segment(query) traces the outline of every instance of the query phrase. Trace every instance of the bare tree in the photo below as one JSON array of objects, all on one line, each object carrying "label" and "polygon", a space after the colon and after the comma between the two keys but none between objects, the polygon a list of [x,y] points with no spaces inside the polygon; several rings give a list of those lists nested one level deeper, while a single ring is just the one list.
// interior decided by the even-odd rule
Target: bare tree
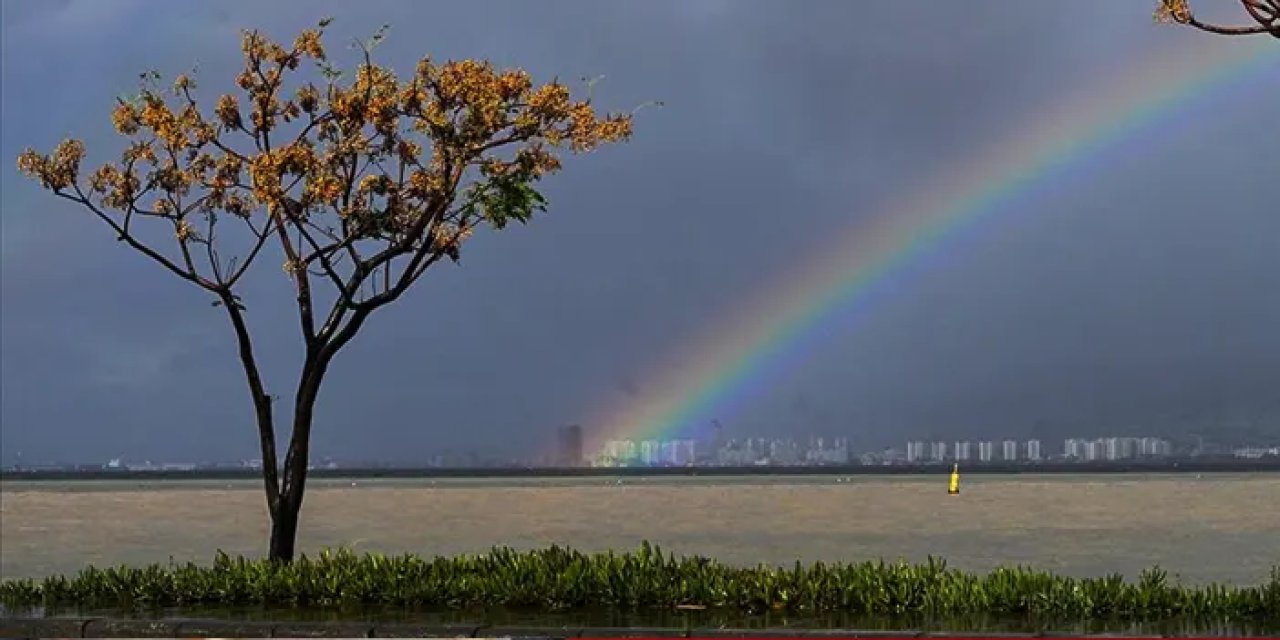
[{"label": "bare tree", "polygon": [[[350,342],[373,312],[395,301],[431,267],[445,258],[457,262],[465,240],[479,227],[502,229],[511,221],[525,223],[547,203],[533,185],[560,168],[559,151],[581,152],[630,137],[631,114],[597,115],[589,100],[574,100],[565,86],[555,81],[536,87],[523,69],[496,70],[487,62],[467,60],[436,63],[424,57],[404,80],[373,62],[371,53],[384,31],[359,44],[363,57],[349,83],[326,60],[322,21],[285,47],[252,30],[242,35],[243,69],[235,79],[240,91],[220,96],[209,114],[201,110],[192,78],[181,74],[167,92],[154,72],[147,73],[138,96],[120,100],[111,116],[116,130],[130,140],[120,159],[82,177],[83,143],[69,138],[47,156],[28,149],[18,158],[19,169],[57,196],[87,208],[124,243],[177,277],[209,293],[230,320],[255,414],[261,451],[266,500],[272,522],[269,557],[283,561],[292,560],[306,481],[314,404],[334,355]],[[280,465],[272,398],[262,377],[238,287],[263,255],[281,257],[296,309],[305,354],[296,384],[287,451]],[[319,84],[297,78],[300,63],[313,60]]]},{"label": "bare tree", "polygon": [[1230,26],[1204,22],[1196,18],[1191,9],[1189,0],[1160,0],[1156,13],[1157,21],[1184,24],[1208,32],[1227,35],[1246,35],[1269,34],[1280,39],[1280,0],[1239,0],[1245,11],[1257,24],[1256,25]]}]

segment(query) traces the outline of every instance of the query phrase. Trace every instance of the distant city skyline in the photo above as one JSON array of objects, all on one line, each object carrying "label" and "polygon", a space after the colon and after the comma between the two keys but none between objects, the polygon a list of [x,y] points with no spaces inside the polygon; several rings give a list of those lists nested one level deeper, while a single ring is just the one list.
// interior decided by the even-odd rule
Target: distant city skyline
[{"label": "distant city skyline", "polygon": [[[1067,438],[1057,442],[991,437],[986,439],[950,441],[911,439],[894,446],[861,448],[851,445],[850,438],[812,435],[807,438],[729,437],[719,421],[714,421],[703,438],[617,439],[606,441],[601,449],[592,452],[583,447],[589,432],[580,424],[563,425],[553,430],[554,446],[550,453],[510,456],[496,455],[494,451],[473,450],[446,454],[434,453],[397,459],[367,459],[363,461],[327,455],[314,455],[310,466],[320,469],[377,467],[440,468],[560,468],[585,467],[790,466],[937,464],[948,463],[981,464],[1064,462],[1113,462],[1207,456],[1255,460],[1280,455],[1280,437],[1267,445],[1207,441],[1202,437],[1178,443],[1163,437],[1109,435]],[[104,462],[23,460],[19,453],[16,461],[0,465],[7,469],[68,467],[111,470],[191,471],[198,469],[261,469],[261,460],[248,457],[238,460],[112,458]]]},{"label": "distant city skyline", "polygon": [[[996,434],[985,438],[946,440],[920,438],[859,444],[857,436],[829,436],[812,434],[806,437],[739,436],[716,420],[701,430],[710,435],[701,439],[684,437],[640,440],[609,440],[597,452],[584,448],[593,433],[578,423],[551,428],[545,444],[526,451],[507,451],[501,446],[478,446],[445,450],[436,449],[383,457],[360,457],[367,465],[382,466],[387,464],[430,467],[477,466],[610,466],[604,459],[627,459],[652,464],[684,465],[693,462],[750,465],[765,457],[782,461],[777,464],[830,464],[852,462],[869,455],[907,462],[1041,460],[1053,457],[1082,460],[1127,460],[1147,455],[1170,456],[1176,445],[1187,451],[1202,449],[1208,453],[1238,452],[1240,457],[1263,456],[1280,444],[1280,436],[1261,435],[1245,439],[1185,434],[1173,437],[1106,434],[1087,437],[1013,439]],[[168,465],[173,470],[198,464],[217,464],[255,468],[255,452],[247,449],[244,456],[206,460],[194,454],[169,456],[131,456],[123,451],[95,460],[24,456],[23,451],[9,451],[0,456],[0,468],[27,464],[69,464],[106,465],[126,459],[141,469]],[[323,447],[312,458],[312,465],[321,468],[338,459],[355,460]]]}]

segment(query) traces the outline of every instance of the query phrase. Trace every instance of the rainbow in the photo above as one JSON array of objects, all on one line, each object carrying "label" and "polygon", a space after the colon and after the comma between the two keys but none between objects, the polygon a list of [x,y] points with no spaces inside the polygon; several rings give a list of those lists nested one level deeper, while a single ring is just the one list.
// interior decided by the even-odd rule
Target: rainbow
[{"label": "rainbow", "polygon": [[641,392],[589,422],[596,447],[609,439],[659,439],[672,437],[706,421],[759,386],[760,373],[777,369],[779,356],[800,350],[805,338],[819,333],[824,319],[841,317],[837,311],[849,304],[869,299],[888,276],[925,257],[944,238],[984,217],[1015,197],[1112,148],[1144,131],[1158,132],[1159,117],[1179,111],[1217,87],[1261,75],[1280,82],[1280,48],[1268,39],[1213,39],[1196,46],[1159,51],[1109,74],[1096,85],[1076,91],[1012,132],[1002,141],[914,189],[910,197],[891,204],[868,221],[850,226],[799,266],[756,290],[760,293],[722,317],[733,321],[714,325],[702,340],[680,346],[671,365],[648,377]]}]

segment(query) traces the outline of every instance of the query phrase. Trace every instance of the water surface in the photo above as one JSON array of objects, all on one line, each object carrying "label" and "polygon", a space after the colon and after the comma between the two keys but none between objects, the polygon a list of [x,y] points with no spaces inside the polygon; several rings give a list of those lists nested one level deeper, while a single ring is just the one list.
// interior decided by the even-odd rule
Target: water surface
[{"label": "water surface", "polygon": [[[961,496],[946,496],[944,476],[567,478],[433,479],[312,479],[303,512],[300,547],[304,552],[337,545],[395,553],[409,551],[426,555],[480,552],[498,544],[526,548],[559,544],[587,550],[630,549],[647,539],[677,553],[710,555],[729,563],[744,564],[943,557],[953,566],[982,572],[1000,565],[1026,564],[1070,575],[1093,576],[1115,571],[1131,575],[1156,564],[1188,582],[1260,583],[1280,560],[1280,474],[966,476]],[[260,482],[245,480],[103,481],[4,482],[0,487],[0,577],[38,576],[76,571],[85,565],[177,561],[209,562],[217,548],[233,554],[261,555],[267,535],[267,517]]]}]

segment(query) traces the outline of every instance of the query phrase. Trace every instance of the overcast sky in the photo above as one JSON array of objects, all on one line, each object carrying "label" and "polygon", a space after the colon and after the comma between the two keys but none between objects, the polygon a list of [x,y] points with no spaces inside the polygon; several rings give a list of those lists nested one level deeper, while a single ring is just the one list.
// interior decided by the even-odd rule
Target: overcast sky
[{"label": "overcast sky", "polygon": [[[545,185],[552,209],[536,223],[474,240],[460,264],[431,272],[403,301],[376,316],[330,371],[317,417],[314,454],[405,460],[446,449],[520,453],[547,447],[558,424],[588,421],[620,403],[643,401],[669,356],[726,321],[740,303],[834,234],[975,154],[1017,122],[1133,61],[1171,47],[1236,47],[1237,41],[1152,23],[1147,1],[1028,2],[655,0],[558,2],[172,2],[4,0],[1,200],[2,460],[196,459],[257,457],[252,415],[225,317],[205,296],[120,245],[86,213],[49,196],[13,170],[13,158],[27,145],[47,150],[68,134],[86,140],[93,165],[120,149],[107,118],[114,97],[134,89],[137,72],[153,67],[170,76],[198,65],[202,90],[227,90],[239,63],[238,30],[255,26],[282,40],[331,14],[330,51],[350,57],[341,42],[392,25],[378,56],[399,72],[419,58],[477,57],[526,67],[540,80],[608,75],[596,88],[597,102],[617,109],[663,99],[665,108],[640,112],[634,141],[573,160]],[[726,408],[721,418],[731,435],[847,435],[868,448],[933,435],[966,437],[1136,430],[1157,433],[1172,421],[1270,423],[1280,439],[1280,130],[1280,49],[1275,64],[1173,115],[1164,131],[1147,131],[1032,197],[1021,198],[962,241],[936,248],[926,267],[899,276],[892,291],[846,322],[832,322],[750,401]],[[247,300],[272,391],[287,396],[297,365],[299,336],[279,267],[263,263]]]}]

